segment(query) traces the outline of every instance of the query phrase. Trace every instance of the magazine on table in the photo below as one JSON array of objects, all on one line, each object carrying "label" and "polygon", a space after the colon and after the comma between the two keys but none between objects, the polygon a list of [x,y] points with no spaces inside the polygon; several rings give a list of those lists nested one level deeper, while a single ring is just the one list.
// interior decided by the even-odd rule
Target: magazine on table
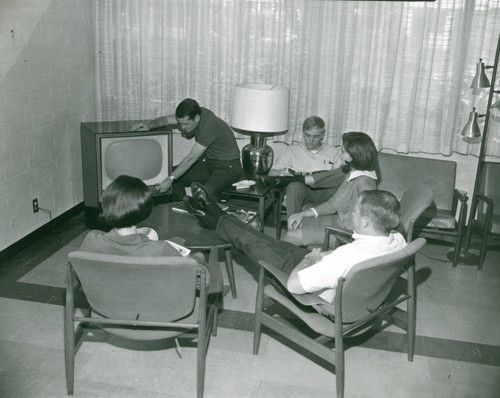
[{"label": "magazine on table", "polygon": [[230,209],[226,210],[226,213],[234,216],[241,220],[241,221],[245,223],[249,223],[256,215],[257,214],[255,211],[240,209]]},{"label": "magazine on table", "polygon": [[174,247],[183,257],[190,255],[191,250],[179,244],[169,240],[164,240]]},{"label": "magazine on table", "polygon": [[[221,203],[219,205],[223,211],[227,213],[236,217],[245,223],[249,222],[255,217],[257,213],[256,211],[233,208],[227,205]],[[184,203],[179,203],[172,206],[172,211],[173,211],[185,214],[190,214],[185,207]]]}]

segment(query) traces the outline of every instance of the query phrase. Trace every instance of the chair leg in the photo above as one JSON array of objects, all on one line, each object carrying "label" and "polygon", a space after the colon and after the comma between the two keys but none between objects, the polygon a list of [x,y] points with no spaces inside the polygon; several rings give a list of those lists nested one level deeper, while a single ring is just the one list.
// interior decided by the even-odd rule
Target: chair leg
[{"label": "chair leg", "polygon": [[335,339],[335,365],[336,387],[336,392],[337,398],[344,398],[345,370],[345,357],[343,340],[342,336]]},{"label": "chair leg", "polygon": [[205,371],[205,365],[206,355],[208,347],[208,341],[206,332],[206,324],[204,319],[200,319],[198,330],[197,353],[197,398],[203,398],[204,391]]},{"label": "chair leg", "polygon": [[75,344],[74,333],[73,328],[74,326],[72,321],[68,322],[66,318],[65,325],[65,363],[66,383],[67,391],[68,395],[73,395],[74,389],[74,366]]},{"label": "chair leg", "polygon": [[460,253],[462,247],[462,243],[464,243],[464,245],[467,238],[468,237],[464,237],[463,228],[464,227],[459,227],[457,234],[455,245],[453,260],[452,265],[453,267],[457,267],[458,261],[459,261]]},{"label": "chair leg", "polygon": [[203,398],[204,391],[205,371],[205,366],[206,352],[205,341],[202,342],[198,341],[197,354],[197,398]]},{"label": "chair leg", "polygon": [[487,249],[488,234],[487,233],[483,235],[480,247],[479,260],[478,269],[481,270],[483,266],[485,260]]},{"label": "chair leg", "polygon": [[224,249],[225,253],[225,260],[226,268],[229,280],[229,282],[233,298],[237,298],[236,285],[234,271],[232,255],[231,248],[226,248]]},{"label": "chair leg", "polygon": [[74,389],[74,379],[75,335],[75,331],[73,319],[74,311],[73,281],[73,277],[71,271],[69,263],[67,266],[66,281],[66,296],[64,320],[64,343],[65,363],[66,385],[68,395],[73,395]]},{"label": "chair leg", "polygon": [[218,304],[219,300],[217,299],[216,303],[214,304],[213,315],[212,335],[213,337],[217,336],[218,320]]},{"label": "chair leg", "polygon": [[411,259],[412,263],[408,270],[408,293],[410,297],[407,302],[407,329],[408,359],[411,363],[413,361],[415,344],[416,330],[416,299],[415,276],[415,268],[414,259]]},{"label": "chair leg", "polygon": [[253,353],[255,355],[257,355],[259,350],[261,334],[262,310],[263,305],[264,285],[264,274],[265,272],[263,267],[259,268],[258,286],[256,300],[256,305],[254,323],[254,330]]}]

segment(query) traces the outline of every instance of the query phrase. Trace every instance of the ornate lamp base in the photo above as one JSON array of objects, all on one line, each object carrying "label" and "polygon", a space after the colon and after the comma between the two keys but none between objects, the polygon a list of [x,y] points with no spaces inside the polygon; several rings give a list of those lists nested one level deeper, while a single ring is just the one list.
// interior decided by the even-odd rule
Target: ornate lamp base
[{"label": "ornate lamp base", "polygon": [[265,138],[260,136],[252,136],[250,144],[245,145],[242,149],[242,165],[245,172],[249,178],[253,178],[264,175],[267,175],[272,166],[274,156],[273,149],[265,143]]}]

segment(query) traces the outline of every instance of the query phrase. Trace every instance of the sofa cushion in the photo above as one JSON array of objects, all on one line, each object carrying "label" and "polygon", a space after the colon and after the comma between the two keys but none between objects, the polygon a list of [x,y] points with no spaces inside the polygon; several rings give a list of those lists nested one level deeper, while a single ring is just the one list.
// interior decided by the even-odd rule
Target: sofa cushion
[{"label": "sofa cushion", "polygon": [[444,229],[449,229],[454,230],[456,225],[456,220],[450,211],[435,208],[433,205],[428,208],[422,214],[417,220],[415,224],[416,228],[422,227]]}]

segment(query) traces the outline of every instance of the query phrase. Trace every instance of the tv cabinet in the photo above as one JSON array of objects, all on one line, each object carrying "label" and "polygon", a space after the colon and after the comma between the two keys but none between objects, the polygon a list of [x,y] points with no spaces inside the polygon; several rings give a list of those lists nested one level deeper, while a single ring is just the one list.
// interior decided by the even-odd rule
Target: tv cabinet
[{"label": "tv cabinet", "polygon": [[[100,200],[101,194],[101,172],[102,168],[101,161],[101,139],[111,137],[149,137],[157,135],[167,135],[168,149],[167,160],[169,173],[171,172],[173,159],[173,129],[179,127],[176,125],[171,125],[144,132],[130,131],[131,127],[142,120],[135,121],[121,121],[89,122],[81,123],[80,133],[81,138],[82,171],[85,220],[88,227],[94,229],[107,229],[100,220],[99,215],[101,208]],[[169,201],[166,197],[170,194],[155,196],[155,201]]]}]

